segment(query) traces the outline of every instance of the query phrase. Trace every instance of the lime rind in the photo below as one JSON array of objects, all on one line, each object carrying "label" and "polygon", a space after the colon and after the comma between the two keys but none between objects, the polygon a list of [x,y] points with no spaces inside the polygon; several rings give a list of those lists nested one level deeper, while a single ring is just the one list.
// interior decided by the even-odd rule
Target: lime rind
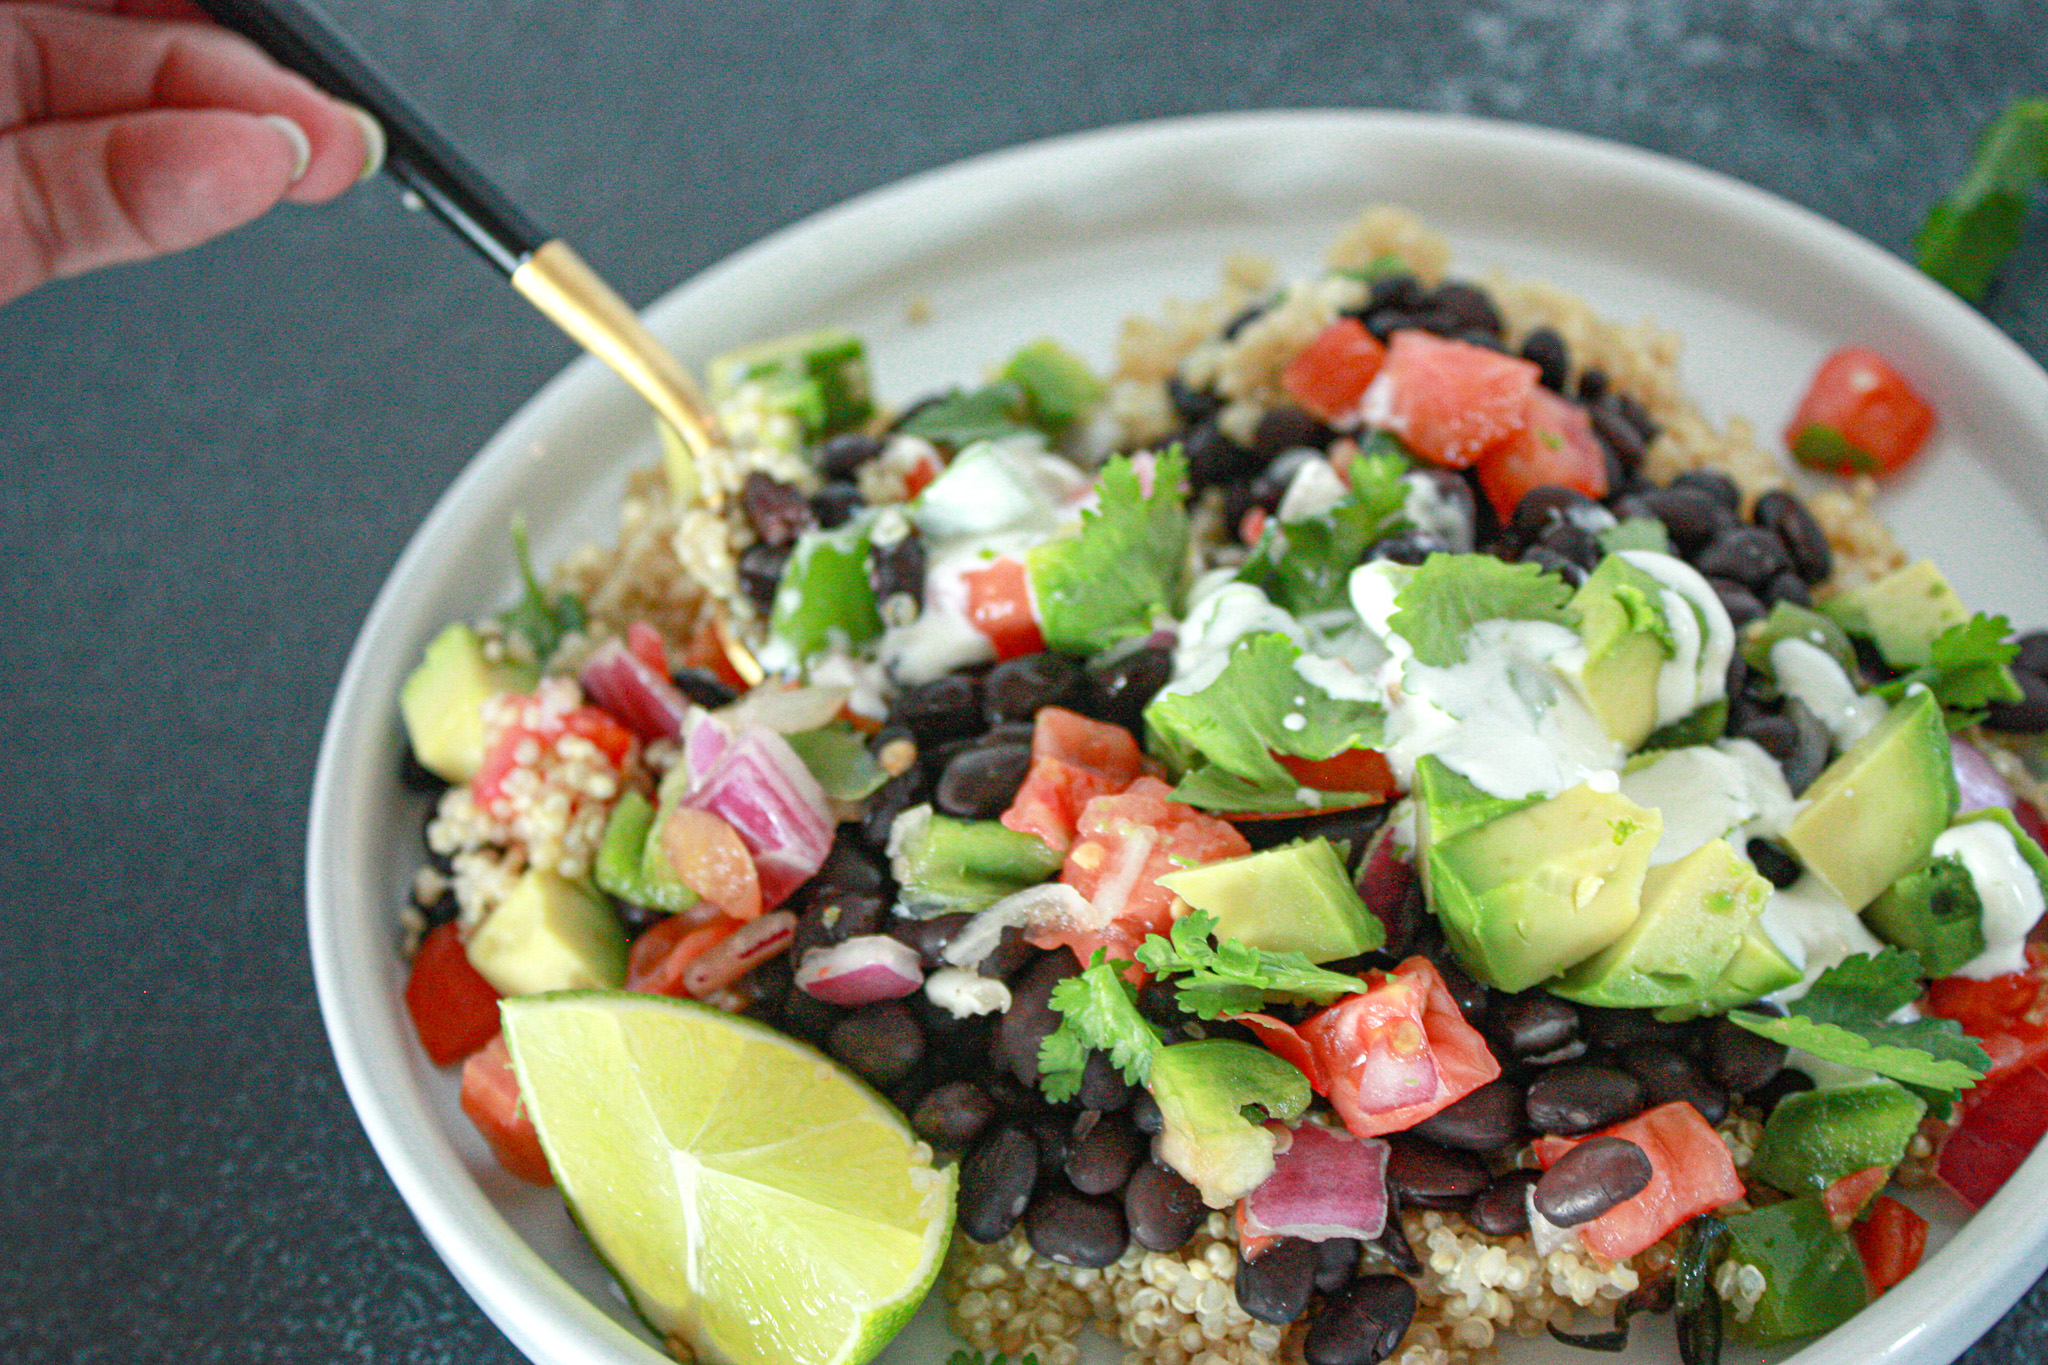
[{"label": "lime rind", "polygon": [[700,1358],[750,1365],[857,1365],[879,1352],[915,1311],[937,1276],[950,1237],[956,1181],[881,1097],[816,1051],[758,1023],[690,1002],[626,992],[554,992],[505,1001],[506,1037],[522,1093],[571,1213],[650,1330],[664,1342],[685,1341]]}]

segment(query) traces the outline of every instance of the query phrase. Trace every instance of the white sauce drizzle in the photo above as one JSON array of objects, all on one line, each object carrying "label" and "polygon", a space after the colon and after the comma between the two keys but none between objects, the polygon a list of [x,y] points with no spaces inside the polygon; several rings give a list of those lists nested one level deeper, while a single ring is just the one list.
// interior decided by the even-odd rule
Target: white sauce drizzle
[{"label": "white sauce drizzle", "polygon": [[1770,652],[1770,667],[1781,691],[1803,703],[1827,728],[1844,751],[1883,720],[1889,708],[1876,694],[1861,694],[1832,654],[1808,641],[1789,636],[1774,643]]},{"label": "white sauce drizzle", "polygon": [[1932,857],[1955,857],[1968,873],[1981,905],[1986,950],[1958,969],[1954,974],[1979,979],[2025,970],[2027,964],[2024,950],[2027,933],[2044,914],[2044,890],[2034,871],[2021,854],[2009,829],[1993,820],[1969,820],[1950,828],[1934,841]]},{"label": "white sauce drizzle", "polygon": [[1624,560],[1654,577],[1665,590],[1661,602],[1676,648],[1674,656],[1665,661],[1658,677],[1656,725],[1661,726],[1680,720],[1700,707],[1725,696],[1726,674],[1734,651],[1735,635],[1732,623],[1711,586],[1694,568],[1673,556],[1646,550],[1620,551]]},{"label": "white sauce drizzle", "polygon": [[1756,924],[1770,940],[1803,974],[1803,980],[1769,997],[1782,1004],[1801,997],[1822,972],[1853,955],[1881,953],[1884,946],[1864,925],[1859,916],[1816,876],[1806,875],[1790,888],[1774,890]]},{"label": "white sauce drizzle", "polygon": [[1663,833],[1649,860],[1653,867],[1674,862],[1717,838],[1730,837],[1738,846],[1756,835],[1780,832],[1797,805],[1778,766],[1761,747],[1748,740],[1724,740],[1719,746],[1694,746],[1668,751],[1643,766],[1621,774],[1620,791],[1635,803],[1657,809],[1664,815]]}]

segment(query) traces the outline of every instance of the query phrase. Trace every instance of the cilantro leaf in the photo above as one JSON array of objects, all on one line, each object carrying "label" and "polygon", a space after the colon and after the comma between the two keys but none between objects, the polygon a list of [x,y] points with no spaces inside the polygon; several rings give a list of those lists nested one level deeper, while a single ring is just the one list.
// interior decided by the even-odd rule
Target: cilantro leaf
[{"label": "cilantro leaf", "polygon": [[1459,555],[1432,553],[1398,592],[1390,627],[1409,642],[1419,663],[1444,667],[1463,661],[1466,633],[1480,621],[1498,619],[1535,620],[1573,626],[1576,622],[1570,603],[1574,591],[1561,577],[1532,564],[1510,564],[1486,555]]},{"label": "cilantro leaf", "polygon": [[1274,602],[1299,617],[1347,605],[1349,577],[1369,546],[1409,524],[1402,514],[1409,488],[1402,477],[1411,463],[1390,437],[1378,432],[1348,469],[1350,486],[1344,497],[1326,513],[1285,522],[1271,520],[1237,578],[1262,589]]},{"label": "cilantro leaf", "polygon": [[1090,654],[1151,630],[1156,616],[1176,612],[1184,589],[1189,527],[1181,490],[1187,476],[1186,460],[1176,446],[1156,457],[1148,494],[1130,457],[1114,456],[1097,479],[1098,509],[1083,513],[1079,534],[1052,540],[1027,552],[1026,561],[1048,648]]},{"label": "cilantro leaf", "polygon": [[1205,1019],[1260,1010],[1268,995],[1303,997],[1323,1003],[1361,990],[1360,978],[1317,967],[1303,953],[1262,951],[1235,939],[1212,941],[1218,922],[1211,913],[1195,910],[1172,923],[1168,936],[1150,935],[1136,950],[1137,961],[1157,976],[1184,975],[1176,996],[1181,1007]]},{"label": "cilantro leaf", "polygon": [[554,653],[564,636],[583,627],[587,619],[584,603],[572,593],[563,592],[550,599],[541,585],[533,567],[526,525],[523,517],[514,519],[512,530],[515,556],[523,584],[522,599],[500,615],[508,633],[516,632],[524,637],[532,649],[535,661],[544,664]]},{"label": "cilantro leaf", "polygon": [[1089,1051],[1104,1050],[1127,1082],[1141,1086],[1149,1076],[1152,1059],[1164,1044],[1162,1034],[1136,1009],[1136,990],[1121,974],[1127,964],[1107,959],[1099,948],[1090,964],[1080,974],[1060,982],[1051,993],[1050,1004],[1064,1017],[1059,1027],[1041,1043],[1039,1061],[1041,1093],[1056,1103],[1071,1099],[1078,1091]]},{"label": "cilantro leaf", "polygon": [[[1175,799],[1217,810],[1300,810],[1300,782],[1276,759],[1275,754],[1322,762],[1353,749],[1379,746],[1385,715],[1373,702],[1337,697],[1313,683],[1296,667],[1305,650],[1280,633],[1246,635],[1232,646],[1223,673],[1197,693],[1161,692],[1146,709],[1145,718],[1156,751],[1172,758],[1184,777]],[[1342,794],[1329,795],[1332,805],[1344,801]]]},{"label": "cilantro leaf", "polygon": [[2017,654],[2018,644],[2009,638],[2012,629],[2008,617],[1978,612],[1969,620],[1949,627],[1931,643],[1929,663],[1883,683],[1875,690],[1889,701],[1898,701],[1915,685],[1925,685],[1933,691],[1951,729],[1961,729],[1984,719],[1986,706],[1993,701],[2018,702],[2023,694],[2007,666]]},{"label": "cilantro leaf", "polygon": [[1977,147],[1971,167],[1952,194],[1934,204],[1913,242],[1917,262],[1923,271],[1969,301],[1981,301],[1999,267],[2017,246],[2034,182],[2048,175],[2048,99],[2017,100],[1987,128]]},{"label": "cilantro leaf", "polygon": [[1833,1062],[1867,1069],[1917,1088],[1951,1094],[1974,1085],[1991,1066],[1987,1053],[1952,1020],[1931,1018],[1895,1023],[1890,1016],[1919,997],[1922,967],[1918,954],[1889,946],[1880,953],[1855,955],[1822,973],[1805,995],[1790,1005],[1786,1017],[1775,1018],[1737,1009],[1727,1016],[1742,1028]]},{"label": "cilantro leaf", "polygon": [[898,425],[897,430],[957,450],[981,440],[1001,438],[1028,429],[1026,419],[1028,396],[1022,385],[1007,379],[973,390],[954,389],[913,408]]},{"label": "cilantro leaf", "polygon": [[1648,515],[1623,518],[1616,525],[1598,533],[1596,539],[1605,553],[1617,553],[1627,550],[1646,550],[1668,554],[1672,548],[1668,531],[1662,521]]}]

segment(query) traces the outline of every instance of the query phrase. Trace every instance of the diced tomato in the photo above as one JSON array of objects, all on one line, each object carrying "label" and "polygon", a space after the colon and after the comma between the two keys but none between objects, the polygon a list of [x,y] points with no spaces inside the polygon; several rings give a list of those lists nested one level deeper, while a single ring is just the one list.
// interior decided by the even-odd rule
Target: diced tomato
[{"label": "diced tomato", "polygon": [[1390,431],[1417,457],[1447,468],[1463,468],[1525,426],[1530,393],[1536,388],[1539,370],[1536,364],[1468,343],[1417,330],[1394,332],[1383,367],[1363,397],[1366,424]]},{"label": "diced tomato", "polygon": [[1241,1198],[1235,1204],[1232,1214],[1233,1228],[1238,1245],[1239,1255],[1242,1260],[1255,1260],[1280,1240],[1277,1234],[1261,1234],[1250,1231],[1246,1223],[1246,1200]]},{"label": "diced tomato", "polygon": [[1173,894],[1155,883],[1158,875],[1250,853],[1250,845],[1232,825],[1170,798],[1171,787],[1155,777],[1140,776],[1122,793],[1087,800],[1077,821],[1076,840],[1065,861],[1060,877],[1090,903],[1099,920],[1089,925],[1047,925],[1031,933],[1029,940],[1041,949],[1067,944],[1084,964],[1101,947],[1112,957],[1129,960],[1148,934],[1166,932],[1172,921]]},{"label": "diced tomato", "polygon": [[1238,528],[1238,539],[1241,544],[1248,546],[1255,546],[1263,535],[1270,519],[1266,508],[1261,505],[1254,505],[1246,511],[1240,520]]},{"label": "diced tomato", "polygon": [[1012,804],[999,819],[1010,830],[1037,835],[1053,848],[1063,852],[1072,847],[1082,809],[1093,798],[1123,792],[1143,772],[1143,755],[1131,733],[1119,725],[1095,721],[1060,707],[1041,707],[1034,721],[1031,766]]},{"label": "diced tomato", "polygon": [[1796,458],[1809,466],[1842,474],[1886,474],[1902,466],[1922,448],[1935,421],[1935,411],[1884,356],[1867,347],[1849,346],[1832,353],[1822,362],[1783,436]]},{"label": "diced tomato", "polygon": [[917,452],[913,460],[903,471],[903,500],[907,502],[914,499],[933,483],[945,468],[935,449],[925,449]]},{"label": "diced tomato", "polygon": [[2023,798],[2017,798],[2013,803],[2012,812],[2017,823],[2044,851],[2048,851],[2048,821],[2044,821],[2042,813],[2033,803]]},{"label": "diced tomato", "polygon": [[1565,486],[1597,499],[1609,492],[1605,456],[1585,409],[1539,385],[1528,394],[1525,426],[1482,454],[1475,465],[1480,484],[1503,524],[1508,521],[1526,493],[1540,486]]},{"label": "diced tomato", "polygon": [[1230,1015],[1231,1020],[1249,1027],[1264,1047],[1302,1071],[1314,1090],[1322,1094],[1326,1088],[1326,1079],[1319,1059],[1297,1027],[1272,1016],[1254,1013]]},{"label": "diced tomato", "polygon": [[1892,1166],[1880,1165],[1851,1172],[1828,1185],[1821,1195],[1823,1207],[1837,1227],[1846,1229],[1862,1212],[1889,1180]]},{"label": "diced tomato", "polygon": [[491,807],[501,798],[503,782],[518,765],[521,746],[529,742],[550,749],[572,734],[591,743],[614,769],[623,764],[636,743],[634,735],[614,717],[596,706],[582,705],[558,713],[535,696],[510,699],[519,709],[518,720],[497,730],[470,785],[473,798],[480,806]]},{"label": "diced tomato", "polygon": [[1924,1254],[1929,1226],[1926,1219],[1891,1196],[1879,1196],[1864,1219],[1854,1224],[1850,1230],[1855,1241],[1873,1294],[1881,1294],[1901,1281],[1916,1268]]},{"label": "diced tomato", "polygon": [[1046,647],[1032,601],[1028,575],[1021,559],[1005,556],[962,574],[968,593],[967,613],[970,624],[990,641],[1000,661],[1042,652]]},{"label": "diced tomato", "polygon": [[1398,785],[1384,756],[1377,750],[1361,748],[1347,751],[1325,760],[1311,760],[1284,754],[1273,755],[1300,785],[1321,792],[1340,792],[1361,794],[1376,802],[1398,795]]},{"label": "diced tomato", "polygon": [[[1599,1136],[1617,1136],[1638,1145],[1652,1161],[1652,1177],[1642,1192],[1576,1229],[1587,1249],[1616,1262],[1645,1250],[1688,1219],[1743,1197],[1747,1192],[1724,1142],[1692,1104],[1676,1100],[1604,1130]],[[1546,1170],[1579,1140],[1545,1136],[1534,1143],[1535,1153]]]},{"label": "diced tomato", "polygon": [[733,660],[714,613],[707,611],[700,616],[682,655],[681,662],[683,666],[709,672],[734,691],[744,693],[753,684],[742,673]]},{"label": "diced tomato", "polygon": [[665,644],[658,630],[645,621],[635,621],[629,626],[626,637],[627,647],[635,656],[661,677],[667,678],[670,673]]},{"label": "diced tomato", "polygon": [[1954,1020],[1984,1047],[1992,1062],[1983,1082],[1961,1097],[1964,1109],[1999,1080],[2024,1068],[2048,1065],[2048,972],[2041,947],[2027,946],[2028,970],[1982,979],[1953,976],[1932,981],[1922,1007],[1929,1013]]},{"label": "diced tomato", "polygon": [[470,962],[453,922],[438,925],[424,936],[413,958],[404,998],[425,1051],[436,1066],[444,1066],[470,1055],[497,1035],[500,1027],[499,994]]},{"label": "diced tomato", "polygon": [[681,997],[687,994],[682,984],[685,971],[696,959],[737,930],[742,922],[722,913],[706,921],[686,914],[672,915],[642,933],[631,946],[625,984],[627,990]]},{"label": "diced tomato", "polygon": [[759,872],[754,857],[736,828],[714,812],[677,804],[664,813],[658,833],[661,848],[678,878],[704,900],[712,903],[733,919],[744,922],[759,917],[764,906]]},{"label": "diced tomato", "polygon": [[1402,962],[1392,974],[1376,971],[1365,974],[1366,991],[1345,998],[1305,1019],[1297,1030],[1315,1060],[1310,1083],[1326,1095],[1349,1130],[1362,1138],[1407,1129],[1499,1076],[1501,1068],[1480,1034],[1466,1023],[1440,974],[1428,959],[1417,955]]},{"label": "diced tomato", "polygon": [[1285,367],[1280,386],[1304,409],[1325,424],[1342,426],[1357,421],[1361,397],[1382,366],[1387,350],[1358,319],[1346,316],[1333,321]]},{"label": "diced tomato", "polygon": [[1938,1177],[1974,1208],[1988,1201],[2023,1162],[2048,1128],[2048,1072],[2028,1065],[1995,1082],[1981,1082],[1960,1101],[1958,1123],[1944,1138],[1935,1163]]},{"label": "diced tomato", "polygon": [[501,1165],[512,1174],[532,1184],[549,1187],[555,1183],[531,1119],[525,1111],[502,1034],[469,1057],[463,1068],[460,1103],[464,1112],[481,1132]]}]

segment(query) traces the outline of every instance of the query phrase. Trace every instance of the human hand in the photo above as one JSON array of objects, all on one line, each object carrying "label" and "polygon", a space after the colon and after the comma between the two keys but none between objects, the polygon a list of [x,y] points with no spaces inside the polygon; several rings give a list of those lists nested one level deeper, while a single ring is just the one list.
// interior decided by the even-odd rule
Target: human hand
[{"label": "human hand", "polygon": [[382,156],[382,135],[368,115],[278,67],[252,44],[213,25],[187,0],[0,0],[0,303],[18,296],[48,280],[184,249],[252,220],[281,200],[311,204],[335,198],[375,169]]}]

